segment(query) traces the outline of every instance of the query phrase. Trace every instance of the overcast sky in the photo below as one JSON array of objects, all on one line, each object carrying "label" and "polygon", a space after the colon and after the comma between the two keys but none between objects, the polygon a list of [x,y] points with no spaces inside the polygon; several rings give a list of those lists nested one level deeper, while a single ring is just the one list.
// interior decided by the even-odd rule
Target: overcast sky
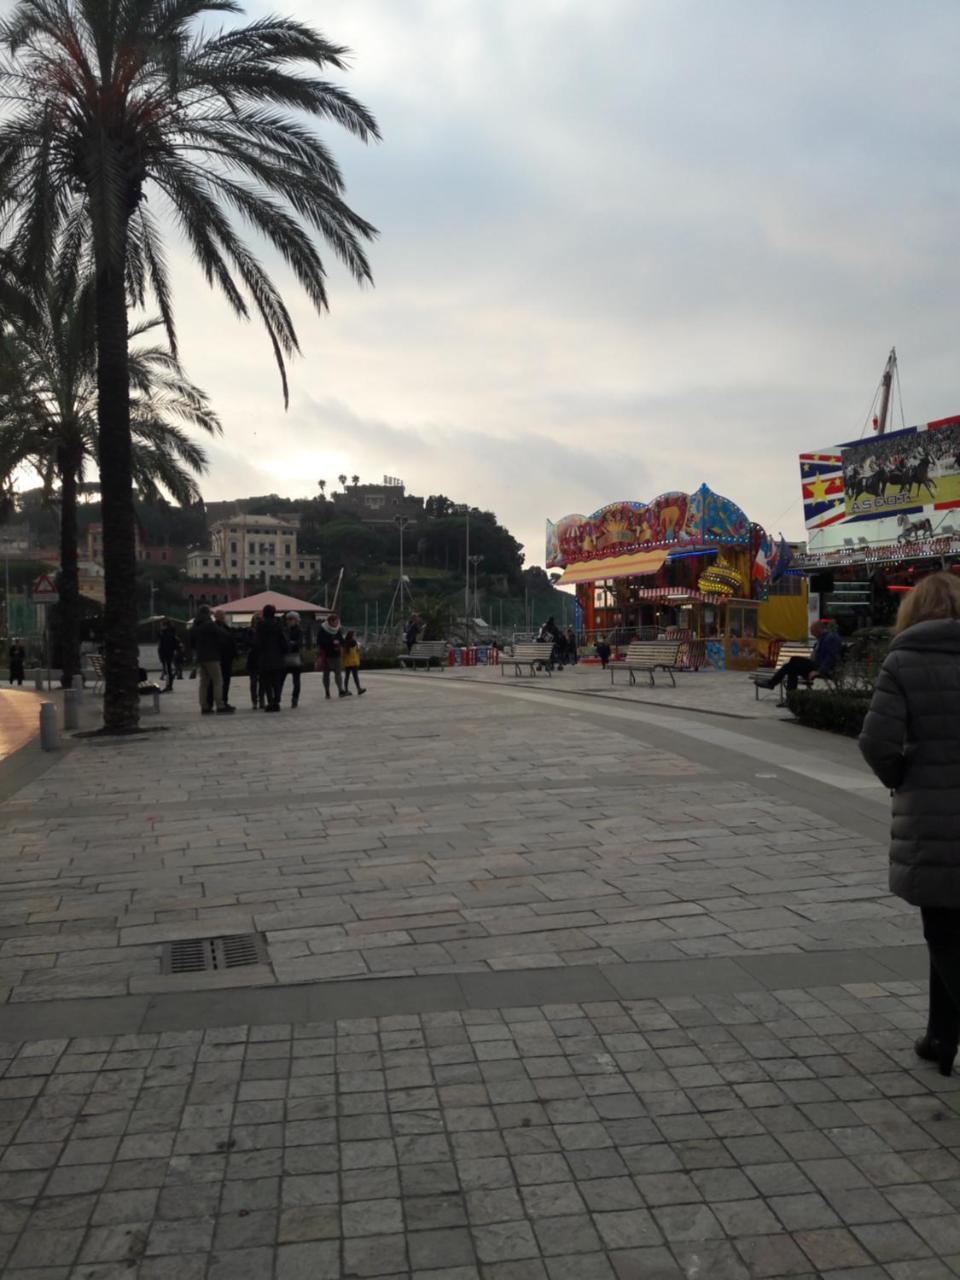
[{"label": "overcast sky", "polygon": [[890,345],[898,345],[907,424],[958,412],[960,129],[955,84],[960,8],[931,1],[910,9],[882,0],[790,0],[286,0],[268,9],[297,14],[355,52],[347,86],[376,112],[385,140],[369,149],[332,129],[328,135],[347,173],[349,201],[382,232],[372,251],[376,288],[360,290],[332,262],[331,314],[317,319],[290,283],[305,356],[292,367],[290,410],[285,413],[268,343],[257,324],[240,325],[192,267],[177,268],[177,307],[187,371],[210,392],[226,426],[203,491],[213,500],[257,492],[302,496],[344,471],[372,481],[396,474],[418,495],[439,492],[492,509],[526,546],[528,563],[542,563],[544,519],[708,482],[772,531],[801,536],[797,452],[858,436]]}]

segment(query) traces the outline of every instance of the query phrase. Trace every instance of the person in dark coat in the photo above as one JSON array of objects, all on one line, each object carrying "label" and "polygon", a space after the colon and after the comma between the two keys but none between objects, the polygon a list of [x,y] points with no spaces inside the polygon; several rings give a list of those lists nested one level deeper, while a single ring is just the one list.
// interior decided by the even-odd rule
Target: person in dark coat
[{"label": "person in dark coat", "polygon": [[[221,632],[220,660],[223,700],[225,704],[229,704],[229,692],[232,679],[233,667],[237,652],[236,636],[229,625],[223,612],[217,610],[214,615],[214,619]],[[212,695],[207,702],[212,705]]]},{"label": "person in dark coat", "polygon": [[897,616],[896,636],[883,663],[859,740],[860,749],[876,775],[893,792],[889,882],[891,892],[920,909],[930,960],[928,1032],[914,1044],[918,1057],[937,1062],[941,1073],[950,1076],[960,1037],[960,580],[945,571],[925,577],[904,599]]},{"label": "person in dark coat", "polygon": [[422,624],[418,615],[414,613],[410,618],[404,632],[404,641],[407,649],[407,653],[410,654],[418,639],[422,628]]},{"label": "person in dark coat", "polygon": [[258,611],[252,616],[251,624],[246,633],[245,642],[247,647],[246,662],[246,670],[249,680],[251,703],[254,710],[266,708],[267,702],[264,689],[260,683],[259,650],[257,644],[257,628],[262,618],[262,613]]},{"label": "person in dark coat", "polygon": [[157,646],[162,673],[166,681],[164,692],[172,691],[175,675],[176,654],[179,642],[171,619],[165,618],[162,623]]},{"label": "person in dark coat", "polygon": [[595,644],[595,651],[597,656],[600,660],[603,669],[606,670],[611,656],[611,647],[605,637],[600,637]]},{"label": "person in dark coat", "polygon": [[756,682],[760,687],[773,689],[786,680],[787,690],[796,690],[800,678],[808,682],[817,677],[830,678],[843,659],[843,643],[839,635],[821,622],[815,622],[811,629],[815,642],[810,658],[792,657],[770,678]]},{"label": "person in dark coat", "polygon": [[317,647],[323,658],[323,680],[326,699],[330,699],[330,676],[334,676],[339,697],[352,696],[343,686],[341,662],[344,637],[338,615],[332,613],[320,623],[317,634]]},{"label": "person in dark coat", "polygon": [[[301,691],[302,652],[304,639],[299,614],[294,611],[288,611],[285,616],[285,627],[288,640],[288,652],[286,660],[286,671],[291,677],[291,699],[290,706],[292,710],[298,706]],[[283,682],[281,680],[281,695]]]},{"label": "person in dark coat", "polygon": [[190,643],[199,676],[198,687],[200,707],[203,714],[210,714],[216,704],[216,710],[221,713],[231,713],[235,709],[227,704],[223,693],[221,663],[222,634],[207,605],[201,605],[190,631]]},{"label": "person in dark coat", "polygon": [[26,653],[24,646],[16,638],[11,641],[8,654],[9,668],[9,681],[12,686],[15,682],[19,686],[23,685]]},{"label": "person in dark coat", "polygon": [[266,604],[256,630],[256,638],[261,686],[266,693],[267,703],[265,710],[269,712],[279,712],[283,679],[286,669],[286,657],[289,647],[287,636],[281,621],[277,618],[275,606]]}]

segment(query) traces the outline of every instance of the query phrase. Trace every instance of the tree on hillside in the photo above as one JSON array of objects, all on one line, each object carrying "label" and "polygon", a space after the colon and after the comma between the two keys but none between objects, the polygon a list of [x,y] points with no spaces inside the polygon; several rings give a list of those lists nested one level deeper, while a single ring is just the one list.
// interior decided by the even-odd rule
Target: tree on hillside
[{"label": "tree on hillside", "polygon": [[360,477],[358,474],[354,474],[351,478],[352,483],[354,487],[358,486],[360,481]]},{"label": "tree on hillside", "polygon": [[341,486],[345,491],[347,479],[348,478],[346,474],[342,474],[338,476],[338,480]]},{"label": "tree on hillside", "polygon": [[[96,357],[93,290],[74,277],[65,263],[40,293],[18,288],[8,276],[0,287],[3,322],[0,337],[0,487],[27,465],[43,479],[43,498],[49,506],[56,497],[60,510],[60,627],[64,686],[79,671],[80,609],[78,566],[78,499],[87,466],[98,454]],[[146,345],[130,350],[129,365],[132,391],[130,415],[132,433],[131,468],[133,483],[142,500],[155,503],[165,494],[186,505],[200,497],[195,477],[206,469],[206,454],[184,431],[186,425],[217,434],[221,428],[203,393],[188,382],[166,348]],[[154,320],[131,330],[134,341],[159,326]]]},{"label": "tree on hillside", "polygon": [[441,518],[450,514],[453,510],[454,504],[450,499],[443,495],[430,495],[425,502],[425,513],[428,517],[435,518]]},{"label": "tree on hillside", "polygon": [[263,236],[291,267],[318,313],[327,307],[324,267],[307,227],[324,239],[359,282],[372,279],[363,246],[375,230],[343,202],[343,178],[327,146],[297,117],[301,113],[340,125],[364,141],[379,136],[374,117],[348,94],[313,72],[344,68],[346,51],[298,21],[268,15],[243,27],[210,30],[199,25],[204,15],[242,13],[235,0],[21,0],[0,27],[0,84],[13,113],[0,128],[0,209],[13,244],[39,280],[47,276],[57,236],[94,262],[99,440],[106,580],[105,633],[106,680],[105,728],[130,732],[138,723],[132,439],[131,435],[128,300],[140,305],[152,291],[176,353],[173,305],[155,206],[168,203],[207,280],[221,289],[239,317],[257,311],[267,331],[287,398],[285,358],[299,349],[294,325],[278,289],[235,229],[233,214]]}]

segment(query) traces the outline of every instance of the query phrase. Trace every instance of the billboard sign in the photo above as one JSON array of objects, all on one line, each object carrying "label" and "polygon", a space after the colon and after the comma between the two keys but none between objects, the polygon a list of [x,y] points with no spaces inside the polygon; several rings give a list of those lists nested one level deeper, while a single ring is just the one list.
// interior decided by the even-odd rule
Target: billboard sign
[{"label": "billboard sign", "polygon": [[892,550],[941,555],[960,537],[960,415],[876,437],[847,442],[800,455],[801,487],[807,538],[807,559],[831,564],[837,557],[863,561],[880,560]]},{"label": "billboard sign", "polygon": [[846,516],[885,516],[929,505],[951,506],[960,502],[960,424],[955,423],[935,430],[918,431],[913,429],[859,442],[843,448],[841,453]]}]

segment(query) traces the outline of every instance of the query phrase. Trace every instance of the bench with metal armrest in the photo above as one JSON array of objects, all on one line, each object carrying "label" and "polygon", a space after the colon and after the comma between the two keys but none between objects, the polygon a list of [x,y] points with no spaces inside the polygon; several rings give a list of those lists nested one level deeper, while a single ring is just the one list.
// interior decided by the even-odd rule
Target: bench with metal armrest
[{"label": "bench with metal armrest", "polygon": [[414,668],[422,663],[428,670],[432,666],[432,660],[436,659],[441,670],[447,665],[448,646],[446,641],[429,641],[415,643],[409,654],[405,648],[397,656],[398,664],[403,667],[408,665]]},{"label": "bench with metal armrest", "polygon": [[673,673],[679,662],[682,644],[675,641],[638,641],[628,645],[624,662],[610,665],[611,683],[615,683],[615,670],[619,668],[628,671],[631,685],[636,685],[636,672],[644,672],[649,676],[650,684],[655,685],[654,670],[666,671],[674,688],[676,683]]},{"label": "bench with metal armrest", "polygon": [[512,647],[512,654],[505,651],[500,656],[501,677],[505,674],[505,667],[512,666],[517,677],[521,674],[521,667],[529,668],[530,675],[534,677],[538,668],[552,675],[553,642],[515,642]]}]

